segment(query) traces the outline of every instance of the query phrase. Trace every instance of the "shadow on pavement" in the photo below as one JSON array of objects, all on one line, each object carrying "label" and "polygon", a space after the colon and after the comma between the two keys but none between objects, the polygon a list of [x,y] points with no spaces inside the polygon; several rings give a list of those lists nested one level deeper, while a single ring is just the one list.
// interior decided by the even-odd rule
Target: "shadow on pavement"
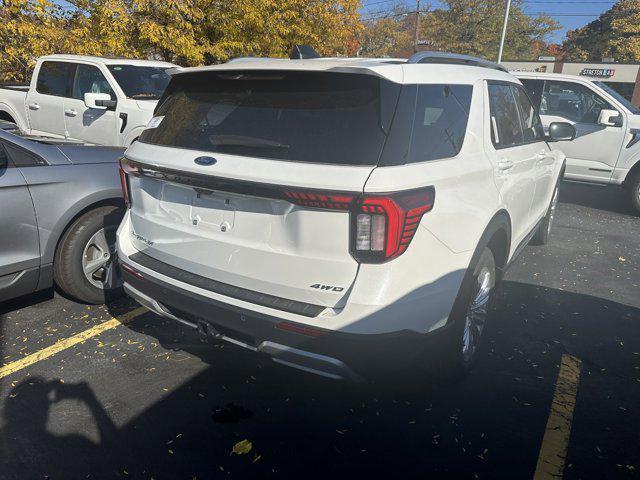
[{"label": "shadow on pavement", "polygon": [[560,202],[605,211],[634,216],[637,215],[631,204],[629,193],[621,187],[613,186],[605,186],[593,185],[568,181],[563,181],[560,192]]},{"label": "shadow on pavement", "polygon": [[[488,330],[484,353],[473,375],[457,383],[432,382],[429,378],[388,377],[385,381],[354,384],[323,379],[273,364],[270,360],[229,345],[203,344],[193,332],[149,314],[133,322],[128,328],[154,339],[166,348],[189,352],[205,362],[201,371],[161,396],[129,378],[99,379],[111,382],[120,400],[114,405],[100,405],[89,384],[66,385],[33,377],[15,385],[1,412],[3,423],[0,464],[6,479],[143,478],[165,479],[254,478],[386,478],[400,475],[404,478],[531,478],[546,421],[560,355],[566,351],[583,359],[587,376],[604,368],[621,368],[617,376],[633,375],[633,351],[640,349],[639,333],[640,309],[593,297],[514,282],[504,282],[497,292],[497,303]],[[582,477],[609,478],[616,473],[613,460],[592,455],[594,436],[600,445],[623,440],[622,454],[637,459],[636,427],[640,422],[626,416],[618,425],[607,419],[607,431],[596,416],[581,413],[611,408],[611,399],[581,390],[576,415],[577,424],[568,455],[589,451],[581,460]],[[97,433],[93,441],[76,435],[51,434],[49,411],[60,400],[72,400],[75,407],[63,410],[69,419],[86,411],[83,422],[93,424]],[[116,428],[111,411],[128,406],[144,412]],[[232,454],[233,445],[245,438],[253,443],[253,450],[245,455]],[[622,340],[629,349],[619,349]]]}]

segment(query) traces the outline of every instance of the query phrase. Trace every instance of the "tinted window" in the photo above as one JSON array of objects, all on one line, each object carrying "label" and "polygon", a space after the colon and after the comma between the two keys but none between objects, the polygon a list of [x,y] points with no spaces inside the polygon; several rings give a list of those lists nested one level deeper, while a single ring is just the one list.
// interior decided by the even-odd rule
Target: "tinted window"
[{"label": "tinted window", "polygon": [[536,109],[533,106],[526,92],[521,88],[514,86],[512,88],[517,102],[520,109],[523,132],[525,142],[530,142],[538,140],[544,140],[544,130],[539,116]]},{"label": "tinted window", "polygon": [[164,117],[158,127],[145,130],[139,138],[140,142],[231,154],[305,162],[360,165],[373,165],[377,163],[385,138],[381,108],[381,90],[386,81],[370,75],[318,72],[267,71],[252,72],[229,71],[225,72],[199,72],[174,76],[155,113],[155,117]]},{"label": "tinted window", "polygon": [[44,94],[58,96],[69,96],[69,88],[70,78],[73,74],[75,70],[75,64],[63,62],[51,62],[47,61],[42,63],[38,74],[36,89],[39,93]]},{"label": "tinted window", "polygon": [[0,146],[0,169],[4,169],[8,167],[8,156],[4,147],[1,143]]},{"label": "tinted window", "polygon": [[472,86],[463,85],[418,85],[410,149],[409,162],[417,162],[435,159],[452,157],[458,154],[464,141],[469,114],[472,92]]},{"label": "tinted window", "polygon": [[44,161],[40,158],[25,151],[19,148],[12,146],[8,145],[4,147],[6,148],[7,152],[11,159],[13,164],[17,167],[27,167],[31,166],[44,165]]},{"label": "tinted window", "polygon": [[601,109],[614,109],[609,103],[589,88],[581,84],[571,82],[555,81],[546,81],[540,109],[540,115],[552,115],[564,118],[571,121],[581,123],[597,123]]},{"label": "tinted window", "polygon": [[593,82],[608,93],[625,107],[632,113],[636,114],[640,114],[640,109],[632,104],[631,101],[635,84],[631,83],[613,82],[603,82],[598,81]]},{"label": "tinted window", "polygon": [[524,79],[520,79],[521,83],[524,85],[536,108],[539,109],[542,97],[544,86],[544,81],[542,80]]},{"label": "tinted window", "polygon": [[506,84],[489,84],[490,114],[491,118],[493,141],[495,146],[501,148],[518,145],[524,142],[524,138],[517,106],[512,87]]},{"label": "tinted window", "polygon": [[164,67],[144,67],[128,65],[109,65],[108,69],[124,92],[127,97],[137,99],[142,99],[155,100],[160,99],[171,77],[167,72],[168,69]]},{"label": "tinted window", "polygon": [[107,80],[97,67],[89,65],[79,64],[77,68],[73,84],[72,94],[73,98],[84,100],[84,93],[106,93],[110,95],[114,98],[112,90]]}]

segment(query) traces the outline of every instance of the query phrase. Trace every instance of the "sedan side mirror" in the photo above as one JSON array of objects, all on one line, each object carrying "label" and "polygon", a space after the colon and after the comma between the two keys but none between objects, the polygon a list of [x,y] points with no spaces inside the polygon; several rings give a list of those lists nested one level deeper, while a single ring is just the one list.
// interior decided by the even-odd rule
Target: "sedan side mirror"
[{"label": "sedan side mirror", "polygon": [[575,127],[571,124],[567,122],[552,122],[549,126],[548,134],[547,139],[554,142],[557,141],[572,141],[576,136],[576,131]]},{"label": "sedan side mirror", "polygon": [[106,93],[84,93],[84,102],[87,107],[91,109],[112,109],[116,106],[117,102],[111,99],[111,95]]},{"label": "sedan side mirror", "polygon": [[616,110],[610,109],[604,109],[600,111],[597,124],[605,126],[622,127],[623,123],[622,115]]}]

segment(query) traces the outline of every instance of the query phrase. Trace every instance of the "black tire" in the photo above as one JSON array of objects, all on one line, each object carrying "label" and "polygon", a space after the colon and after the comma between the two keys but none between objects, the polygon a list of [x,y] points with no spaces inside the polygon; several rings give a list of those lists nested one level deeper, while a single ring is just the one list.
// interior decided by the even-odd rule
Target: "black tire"
[{"label": "black tire", "polygon": [[[484,335],[487,318],[490,312],[492,296],[497,279],[496,265],[493,253],[488,247],[484,247],[471,275],[464,281],[450,318],[450,324],[443,333],[437,349],[433,341],[434,348],[429,354],[431,366],[428,367],[434,377],[439,377],[446,380],[458,380],[464,378],[473,368],[476,363],[484,344]],[[472,316],[472,306],[478,306],[477,300],[481,291],[486,292],[486,297],[482,303],[482,318]],[[472,346],[468,335],[473,335]]]},{"label": "black tire", "polygon": [[640,171],[637,171],[631,179],[629,183],[629,193],[631,201],[637,215],[640,215]]},{"label": "black tire", "polygon": [[[116,230],[124,214],[123,209],[113,206],[103,206],[89,211],[80,216],[67,230],[59,242],[54,261],[54,281],[62,291],[80,301],[91,304],[102,304],[117,298],[122,294],[122,290],[116,256],[114,250]],[[98,237],[106,239],[109,249],[109,256],[103,268],[103,276],[107,271],[114,275],[105,287],[99,277],[98,269],[92,274],[85,274],[83,265],[90,267],[90,262],[103,261],[102,252],[94,241]],[[104,238],[99,232],[104,230]],[[104,244],[104,240],[99,243]]]},{"label": "black tire", "polygon": [[14,120],[12,116],[7,113],[3,112],[0,112],[0,120],[15,124],[17,127],[17,122]]},{"label": "black tire", "polygon": [[558,182],[555,187],[550,204],[548,208],[547,212],[534,236],[532,238],[530,242],[531,245],[537,245],[542,246],[548,243],[556,212],[556,210],[559,194],[559,188],[560,182]]}]

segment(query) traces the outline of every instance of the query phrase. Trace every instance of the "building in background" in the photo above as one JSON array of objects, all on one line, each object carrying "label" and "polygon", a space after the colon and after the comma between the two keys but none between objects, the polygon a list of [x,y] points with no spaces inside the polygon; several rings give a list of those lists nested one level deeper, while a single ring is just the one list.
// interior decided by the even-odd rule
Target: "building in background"
[{"label": "building in background", "polygon": [[537,61],[506,61],[501,63],[510,71],[531,71],[560,73],[581,76],[607,83],[636,106],[640,107],[640,64],[636,63],[632,64],[609,62],[592,63],[580,62],[566,62],[556,61],[551,57],[542,57]]}]

